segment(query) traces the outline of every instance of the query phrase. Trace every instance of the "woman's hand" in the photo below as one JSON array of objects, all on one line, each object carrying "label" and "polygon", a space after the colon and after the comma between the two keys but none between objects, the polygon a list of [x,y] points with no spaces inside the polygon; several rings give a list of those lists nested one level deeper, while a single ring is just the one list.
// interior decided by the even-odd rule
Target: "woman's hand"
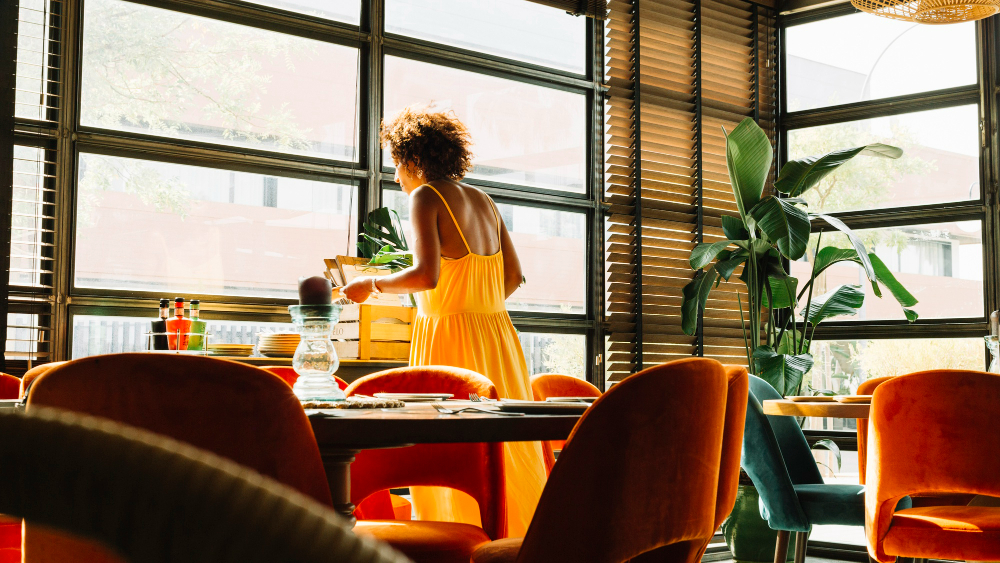
[{"label": "woman's hand", "polygon": [[361,303],[368,299],[372,294],[373,282],[373,278],[369,276],[360,276],[341,288],[341,293],[355,303]]}]

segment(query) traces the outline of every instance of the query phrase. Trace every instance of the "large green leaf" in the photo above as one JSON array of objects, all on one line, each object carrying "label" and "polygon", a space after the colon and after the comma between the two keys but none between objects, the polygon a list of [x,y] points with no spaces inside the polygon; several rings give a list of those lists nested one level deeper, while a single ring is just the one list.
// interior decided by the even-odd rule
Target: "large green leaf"
[{"label": "large green leaf", "polygon": [[918,300],[896,279],[892,273],[876,254],[872,253],[868,255],[875,271],[878,281],[887,287],[896,300],[902,306],[904,314],[908,321],[912,322],[916,321],[919,315],[910,308],[917,304]]},{"label": "large green leaf", "polygon": [[741,264],[745,263],[748,257],[748,253],[742,249],[735,252],[724,251],[719,254],[715,267],[720,277],[726,281],[728,281],[737,267]]},{"label": "large green leaf", "polygon": [[778,354],[769,346],[763,345],[756,348],[753,357],[755,368],[754,373],[769,383],[783,396],[797,392],[803,377],[813,366],[813,357],[807,353],[798,355]]},{"label": "large green leaf", "polygon": [[[776,275],[772,274],[768,276],[768,282],[774,302],[773,308],[785,308],[793,306],[795,302],[798,279],[788,275]],[[762,306],[766,308],[770,306],[770,302],[765,291],[763,298]]]},{"label": "large green leaf", "polygon": [[826,319],[837,316],[848,315],[854,315],[864,302],[865,296],[861,286],[851,285],[842,285],[818,297],[814,297],[806,310],[802,311],[802,315],[814,326]]},{"label": "large green leaf", "polygon": [[714,260],[718,254],[732,243],[728,240],[711,243],[702,243],[696,246],[692,251],[689,260],[691,267],[696,270],[703,268]]},{"label": "large green leaf", "polygon": [[822,219],[832,226],[845,234],[848,238],[856,251],[859,262],[863,268],[876,296],[881,297],[881,290],[877,282],[877,278],[868,253],[864,245],[854,232],[841,221],[835,217],[824,214],[818,214],[813,216]]},{"label": "large green leaf", "polygon": [[847,261],[859,262],[857,251],[853,248],[845,249],[829,246],[821,249],[816,255],[814,260],[813,267],[816,276],[835,263]]},{"label": "large green leaf", "polygon": [[746,118],[730,133],[726,134],[726,154],[728,171],[735,198],[741,217],[745,217],[748,211],[760,201],[773,158],[773,150],[766,133],[750,118]]},{"label": "large green leaf", "polygon": [[738,241],[742,241],[750,238],[749,232],[741,219],[726,215],[722,215],[721,218],[723,232],[727,239]]},{"label": "large green leaf", "polygon": [[876,277],[882,284],[886,286],[898,302],[904,307],[911,307],[917,304],[918,300],[907,290],[902,285],[878,256],[874,253],[870,253],[869,258],[875,272]]},{"label": "large green leaf", "polygon": [[693,335],[697,329],[698,315],[699,310],[703,309],[709,294],[719,275],[714,266],[687,284],[683,289],[682,316],[682,329],[686,335]]},{"label": "large green leaf", "polygon": [[801,159],[790,161],[782,167],[774,186],[777,191],[787,194],[791,197],[796,197],[814,186],[830,173],[856,156],[864,155],[898,159],[902,154],[902,150],[896,147],[879,143],[868,145],[846,149],[837,150],[822,156],[812,156]]},{"label": "large green leaf", "polygon": [[795,205],[773,196],[768,196],[752,208],[749,214],[754,218],[763,233],[771,240],[775,241],[779,250],[783,255],[791,260],[797,260],[806,252],[810,231],[810,221],[808,213]]}]

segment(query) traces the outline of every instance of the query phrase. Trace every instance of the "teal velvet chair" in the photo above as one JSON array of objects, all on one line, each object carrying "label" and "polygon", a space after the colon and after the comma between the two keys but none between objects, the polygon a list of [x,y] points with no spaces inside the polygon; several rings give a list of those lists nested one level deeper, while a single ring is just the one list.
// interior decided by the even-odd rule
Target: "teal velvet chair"
[{"label": "teal velvet chair", "polygon": [[852,484],[825,484],[807,441],[795,417],[765,415],[762,410],[762,401],[783,398],[772,386],[762,379],[750,375],[748,403],[741,464],[759,492],[761,516],[767,520],[769,527],[778,531],[774,563],[783,563],[788,546],[790,532],[796,532],[795,551],[795,563],[804,563],[808,534],[813,525],[821,524],[865,526],[864,486]]}]

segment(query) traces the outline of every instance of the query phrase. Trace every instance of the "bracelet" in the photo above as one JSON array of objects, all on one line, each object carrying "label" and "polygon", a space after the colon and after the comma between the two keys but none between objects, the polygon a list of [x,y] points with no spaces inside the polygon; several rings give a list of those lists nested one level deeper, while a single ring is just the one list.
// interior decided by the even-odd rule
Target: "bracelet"
[{"label": "bracelet", "polygon": [[373,277],[371,278],[372,282],[371,284],[372,288],[370,293],[375,296],[379,296],[382,292],[378,287],[377,282],[377,278]]}]

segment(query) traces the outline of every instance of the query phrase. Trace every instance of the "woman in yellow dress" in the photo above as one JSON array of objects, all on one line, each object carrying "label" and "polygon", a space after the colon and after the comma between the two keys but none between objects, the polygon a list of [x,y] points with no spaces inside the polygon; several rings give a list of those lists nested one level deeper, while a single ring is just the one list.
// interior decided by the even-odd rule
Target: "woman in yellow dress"
[{"label": "woman in yellow dress", "polygon": [[[407,109],[382,126],[382,142],[389,147],[396,166],[395,180],[409,197],[413,235],[414,266],[392,275],[378,278],[364,277],[356,279],[342,290],[349,299],[360,303],[374,293],[414,293],[419,308],[413,331],[410,365],[441,365],[465,368],[487,376],[495,385],[501,398],[527,400],[532,399],[526,364],[520,343],[504,302],[522,283],[521,267],[510,236],[491,198],[481,190],[459,182],[472,167],[469,135],[463,124],[452,115]],[[505,443],[508,533],[512,537],[524,536],[547,478],[540,443]],[[410,490],[418,519],[481,524],[477,503],[465,493],[438,487],[414,487]]]}]

